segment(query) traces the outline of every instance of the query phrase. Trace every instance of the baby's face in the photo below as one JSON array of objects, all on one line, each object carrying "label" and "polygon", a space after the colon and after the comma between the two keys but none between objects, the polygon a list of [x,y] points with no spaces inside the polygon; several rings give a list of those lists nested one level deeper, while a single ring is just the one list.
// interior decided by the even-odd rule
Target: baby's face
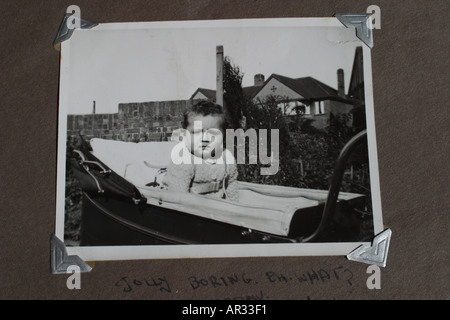
[{"label": "baby's face", "polygon": [[185,129],[190,133],[186,135],[186,145],[189,151],[196,156],[206,160],[206,159],[220,157],[222,150],[223,137],[221,129],[223,122],[222,116],[210,115],[205,116],[201,115],[191,115],[188,120],[189,126]]}]

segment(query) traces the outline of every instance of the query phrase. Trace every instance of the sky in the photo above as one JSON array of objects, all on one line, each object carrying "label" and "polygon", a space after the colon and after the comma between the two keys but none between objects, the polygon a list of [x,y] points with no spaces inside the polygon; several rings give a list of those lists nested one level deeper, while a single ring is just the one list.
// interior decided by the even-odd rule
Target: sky
[{"label": "sky", "polygon": [[94,100],[96,103],[96,113],[117,113],[119,103],[177,100],[189,99],[198,87],[215,89],[216,73],[216,46],[223,45],[224,55],[229,57],[234,65],[238,66],[244,75],[243,86],[251,86],[254,82],[254,74],[262,73],[267,80],[272,73],[294,78],[311,76],[337,89],[337,69],[342,68],[345,74],[346,90],[348,89],[355,51],[355,47],[363,45],[355,35],[355,31],[333,23],[328,26],[305,26],[289,19],[273,19],[269,21],[256,19],[248,23],[244,20],[204,22],[140,23],[102,24],[92,30],[76,30],[62,50],[62,59],[69,59],[69,68],[61,72],[68,72],[69,84],[62,83],[62,85],[70,85],[68,114],[83,114],[92,113]]}]

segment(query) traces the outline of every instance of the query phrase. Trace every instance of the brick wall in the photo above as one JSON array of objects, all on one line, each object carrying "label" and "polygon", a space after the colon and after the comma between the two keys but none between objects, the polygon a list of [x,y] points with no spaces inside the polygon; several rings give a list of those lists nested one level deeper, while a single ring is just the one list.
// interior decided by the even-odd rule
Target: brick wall
[{"label": "brick wall", "polygon": [[114,140],[129,141],[165,141],[170,139],[172,131],[181,127],[182,120],[184,112],[192,107],[196,100],[178,100],[174,101],[165,101],[134,103],[123,103],[118,105],[118,113],[104,114],[68,115],[67,131],[68,137],[74,137],[80,134],[86,139],[90,139],[94,137]]}]

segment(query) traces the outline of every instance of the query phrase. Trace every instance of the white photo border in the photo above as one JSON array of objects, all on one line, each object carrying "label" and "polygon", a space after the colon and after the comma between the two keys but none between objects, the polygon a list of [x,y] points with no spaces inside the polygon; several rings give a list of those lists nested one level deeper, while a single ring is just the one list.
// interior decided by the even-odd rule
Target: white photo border
[{"label": "white photo border", "polygon": [[[361,245],[371,245],[365,242],[343,243],[303,243],[281,244],[196,245],[165,245],[135,246],[67,247],[67,254],[76,255],[85,261],[130,260],[153,259],[208,258],[249,257],[315,256],[337,256],[346,255]],[[247,27],[272,27],[280,26],[303,27],[339,27],[346,28],[335,18],[275,18],[270,19],[213,20],[191,21],[147,22],[115,23],[100,24],[91,30],[107,30],[159,28],[175,28]],[[60,239],[64,240],[65,188],[65,178],[68,106],[70,99],[70,39],[61,43],[58,133],[56,212],[56,218],[55,235]],[[384,230],[382,215],[375,123],[372,76],[371,49],[361,42],[363,51],[366,117],[370,176],[375,236]],[[89,30],[77,30],[74,32],[89,32]]]}]

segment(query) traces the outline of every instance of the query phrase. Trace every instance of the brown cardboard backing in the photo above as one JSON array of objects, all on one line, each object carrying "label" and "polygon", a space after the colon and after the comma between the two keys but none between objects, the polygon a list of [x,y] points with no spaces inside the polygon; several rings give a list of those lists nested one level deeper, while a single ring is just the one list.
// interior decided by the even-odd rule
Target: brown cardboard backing
[{"label": "brown cardboard backing", "polygon": [[[381,30],[374,30],[374,47],[372,51],[373,82],[383,219],[393,232],[386,269],[381,268],[381,290],[369,290],[366,285],[368,276],[365,264],[349,261],[344,257],[318,257],[207,259],[197,259],[97,262],[90,273],[81,275],[81,290],[69,290],[66,286],[67,276],[50,274],[50,236],[55,229],[56,170],[59,54],[51,45],[65,11],[72,1],[2,1],[0,5],[1,37],[1,115],[0,202],[0,299],[223,299],[227,298],[306,299],[449,299],[450,295],[447,284],[449,279],[448,256],[449,197],[448,188],[448,155],[449,128],[447,105],[449,94],[448,56],[449,41],[445,34],[450,6],[446,0],[398,1],[326,0],[306,1],[293,0],[277,1],[254,0],[208,1],[94,1],[78,0],[82,18],[100,23],[117,22],[213,19],[302,17],[330,17],[335,13],[364,13],[369,5],[376,4],[381,8]],[[171,290],[161,290],[162,286],[146,285],[159,278],[166,280]],[[125,281],[133,285],[128,293]]]}]

